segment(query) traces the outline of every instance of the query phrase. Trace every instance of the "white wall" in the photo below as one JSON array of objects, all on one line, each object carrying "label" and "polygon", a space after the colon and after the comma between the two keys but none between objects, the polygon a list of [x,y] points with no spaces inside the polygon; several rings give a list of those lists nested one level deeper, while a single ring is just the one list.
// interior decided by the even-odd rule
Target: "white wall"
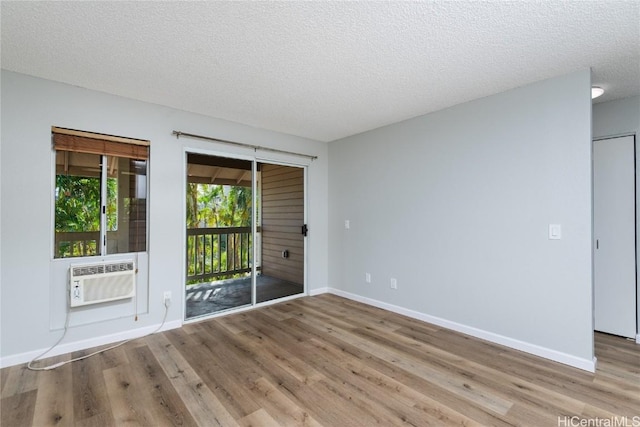
[{"label": "white wall", "polygon": [[[341,293],[586,369],[593,369],[591,143],[590,70],[586,70],[530,85],[330,143],[329,202],[330,286]],[[562,240],[548,240],[548,227],[552,223],[562,224]],[[398,278],[398,290],[389,289],[390,277]],[[372,274],[372,284],[365,283],[365,271]],[[348,219],[352,228],[345,230],[344,221]]]},{"label": "white wall", "polygon": [[640,129],[640,95],[607,102],[599,103],[593,105],[593,138],[596,139],[613,136],[625,135],[633,133],[637,134]]},{"label": "white wall", "polygon": [[[66,310],[64,287],[68,260],[52,260],[52,214],[53,162],[50,133],[52,125],[89,131],[151,140],[149,180],[149,234],[148,282],[141,274],[144,295],[148,285],[148,302],[143,294],[138,304],[141,317],[134,322],[135,307],[129,302],[110,304],[105,307],[72,314],[70,331],[58,353],[116,340],[154,329],[161,322],[164,311],[162,291],[172,291],[173,301],[168,317],[168,327],[180,326],[183,313],[184,287],[184,148],[249,156],[256,154],[251,150],[182,138],[178,140],[170,133],[177,130],[320,156],[309,165],[309,261],[308,284],[310,290],[326,288],[328,283],[327,223],[328,213],[328,155],[327,144],[136,101],[18,74],[2,70],[1,79],[1,185],[0,262],[1,322],[0,361],[3,366],[24,362],[51,345],[60,336]],[[284,160],[289,158],[260,152],[262,158]]]},{"label": "white wall", "polygon": [[[618,100],[595,104],[593,107],[593,135],[594,139],[598,139],[607,137],[634,134],[636,135],[636,169],[640,163],[640,141],[638,141],[638,134],[640,134],[640,96],[635,96]],[[636,173],[636,224],[637,230],[640,230],[640,173]],[[637,331],[640,331],[640,292],[637,292]],[[637,242],[635,247],[640,248],[640,233],[636,233]],[[637,265],[640,265],[640,251],[637,251]],[[640,269],[637,269],[637,283],[640,283]],[[640,332],[635,340],[640,344]]]}]

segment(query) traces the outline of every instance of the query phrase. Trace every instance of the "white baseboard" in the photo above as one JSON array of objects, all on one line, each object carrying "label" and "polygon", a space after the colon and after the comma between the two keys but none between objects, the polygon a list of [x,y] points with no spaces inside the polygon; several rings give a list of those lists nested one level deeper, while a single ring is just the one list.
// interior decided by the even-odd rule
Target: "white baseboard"
[{"label": "white baseboard", "polygon": [[[68,343],[62,343],[53,349],[43,357],[46,358],[81,350],[110,344],[129,339],[134,339],[142,337],[154,332],[158,328],[159,324],[157,324],[127,331]],[[0,368],[3,368],[29,362],[46,350],[47,348],[41,349],[4,357],[0,359]],[[183,322],[179,320],[164,323],[160,331],[164,331],[181,327]]]},{"label": "white baseboard", "polygon": [[640,334],[637,334],[636,337],[636,344],[640,344]]},{"label": "white baseboard", "polygon": [[596,357],[591,360],[581,358],[568,354],[529,343],[451,321],[394,305],[354,294],[333,288],[326,288],[328,292],[339,296],[410,317],[485,340],[561,363],[590,372],[595,372],[596,366]]}]

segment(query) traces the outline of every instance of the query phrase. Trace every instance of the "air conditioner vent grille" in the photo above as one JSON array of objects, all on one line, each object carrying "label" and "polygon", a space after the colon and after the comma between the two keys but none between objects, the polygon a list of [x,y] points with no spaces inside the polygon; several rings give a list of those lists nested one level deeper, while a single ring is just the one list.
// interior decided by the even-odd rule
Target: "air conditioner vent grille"
[{"label": "air conditioner vent grille", "polygon": [[77,277],[79,276],[83,276],[100,274],[104,274],[105,265],[85,265],[87,266],[75,267],[73,269],[73,276]]},{"label": "air conditioner vent grille", "polygon": [[115,272],[130,271],[134,270],[134,266],[133,262],[124,262],[126,263],[109,264],[105,265],[105,272],[108,273]]},{"label": "air conditioner vent grille", "polygon": [[73,268],[73,276],[77,277],[82,276],[94,275],[108,273],[119,272],[134,271],[134,262],[124,262],[122,263],[105,264],[95,265],[88,265],[76,267]]}]

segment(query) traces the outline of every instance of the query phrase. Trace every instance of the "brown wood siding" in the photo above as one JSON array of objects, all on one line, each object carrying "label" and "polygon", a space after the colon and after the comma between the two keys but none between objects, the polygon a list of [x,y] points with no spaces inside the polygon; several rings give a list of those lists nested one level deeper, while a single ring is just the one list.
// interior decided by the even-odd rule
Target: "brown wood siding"
[{"label": "brown wood siding", "polygon": [[[261,204],[262,226],[262,273],[266,275],[303,285],[304,277],[304,239],[301,233],[301,228],[304,223],[304,172],[302,168],[263,164],[261,168],[262,191]],[[284,250],[289,250],[289,257],[285,259],[281,256]]]},{"label": "brown wood siding", "polygon": [[[142,252],[146,251],[147,219],[147,215],[146,198],[143,199],[135,198],[138,192],[137,183],[137,178],[139,175],[130,174],[129,176],[129,213],[128,217],[129,237],[129,252]],[[130,170],[134,169],[132,160],[130,162]],[[122,174],[122,179],[126,176]]]}]

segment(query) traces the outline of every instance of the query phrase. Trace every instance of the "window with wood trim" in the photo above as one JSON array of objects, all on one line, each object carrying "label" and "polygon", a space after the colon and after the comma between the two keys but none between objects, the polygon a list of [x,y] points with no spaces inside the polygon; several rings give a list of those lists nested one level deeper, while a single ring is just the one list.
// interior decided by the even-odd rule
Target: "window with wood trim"
[{"label": "window with wood trim", "polygon": [[147,251],[147,173],[150,141],[119,137],[75,130],[52,127],[52,140],[56,158],[55,201],[54,258],[109,255],[110,254],[142,252]]}]

